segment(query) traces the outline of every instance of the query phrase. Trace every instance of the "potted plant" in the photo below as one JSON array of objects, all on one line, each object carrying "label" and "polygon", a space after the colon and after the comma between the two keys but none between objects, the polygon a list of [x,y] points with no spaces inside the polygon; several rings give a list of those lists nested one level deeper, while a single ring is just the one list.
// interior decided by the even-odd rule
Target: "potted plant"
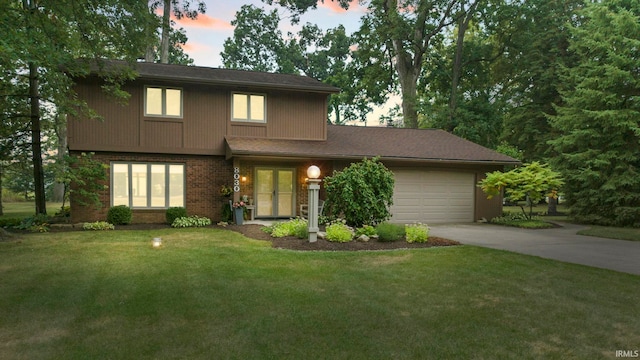
[{"label": "potted plant", "polygon": [[243,225],[245,205],[246,207],[246,205],[244,201],[239,201],[241,202],[234,202],[232,205],[234,212],[235,220],[237,225]]}]

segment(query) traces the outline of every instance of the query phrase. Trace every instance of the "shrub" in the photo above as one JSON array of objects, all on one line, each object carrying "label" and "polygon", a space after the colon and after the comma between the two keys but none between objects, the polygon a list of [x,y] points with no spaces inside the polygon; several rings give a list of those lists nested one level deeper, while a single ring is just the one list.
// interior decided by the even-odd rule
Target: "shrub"
[{"label": "shrub", "polygon": [[264,231],[268,233],[273,237],[279,238],[289,236],[296,236],[300,238],[308,237],[308,224],[307,220],[300,218],[295,218],[288,221],[275,223],[270,226],[263,229]]},{"label": "shrub", "polygon": [[88,223],[84,223],[83,225],[83,229],[86,230],[114,230],[114,225],[104,221],[95,221],[97,222]]},{"label": "shrub", "polygon": [[20,218],[0,218],[0,228],[16,228],[20,226],[23,220]]},{"label": "shrub", "polygon": [[325,177],[324,181],[327,197],[324,208],[326,213],[331,216],[343,216],[348,225],[359,226],[366,224],[377,224],[390,218],[389,208],[392,204],[393,200],[394,180],[393,173],[375,158],[370,160],[365,158],[362,162],[354,163],[342,171],[334,171],[333,175]]},{"label": "shrub", "polygon": [[57,217],[70,217],[71,211],[70,206],[65,206],[55,213],[56,218]]},{"label": "shrub", "polygon": [[31,232],[48,232],[49,228],[49,219],[50,219],[47,215],[41,214],[31,216],[23,219],[19,225],[15,227],[23,230],[27,230]]},{"label": "shrub", "polygon": [[130,224],[132,220],[132,210],[128,206],[124,205],[112,206],[108,211],[107,218],[107,222],[116,225],[123,225]]},{"label": "shrub", "polygon": [[202,227],[211,225],[212,221],[208,218],[195,215],[193,216],[176,218],[170,226],[176,228],[197,227]]},{"label": "shrub", "polygon": [[354,235],[352,229],[345,224],[339,221],[331,224],[326,227],[326,240],[334,242],[342,242],[340,243],[348,242],[352,240]]},{"label": "shrub", "polygon": [[170,225],[173,224],[174,220],[181,217],[188,217],[188,214],[186,208],[182,207],[171,207],[166,210],[166,223]]},{"label": "shrub", "polygon": [[377,225],[376,228],[379,237],[379,241],[387,242],[391,242],[399,240],[405,236],[405,227],[401,225],[385,222]]},{"label": "shrub", "polygon": [[377,231],[376,231],[375,227],[374,227],[370,225],[364,225],[361,227],[356,229],[355,233],[355,237],[358,237],[362,235],[367,235],[365,236],[371,237],[377,235]]},{"label": "shrub", "polygon": [[427,225],[419,223],[416,224],[406,225],[405,224],[406,242],[411,243],[415,242],[422,243],[427,242],[428,238],[429,229]]}]

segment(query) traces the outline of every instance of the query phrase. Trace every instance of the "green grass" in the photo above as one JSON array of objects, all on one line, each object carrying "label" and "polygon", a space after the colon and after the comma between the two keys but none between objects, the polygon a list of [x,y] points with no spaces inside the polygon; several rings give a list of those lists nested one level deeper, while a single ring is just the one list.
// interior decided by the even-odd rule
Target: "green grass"
[{"label": "green grass", "polygon": [[593,226],[591,228],[579,231],[578,234],[583,235],[592,236],[615,239],[635,241],[640,241],[640,229],[636,228],[607,227],[605,226]]},{"label": "green grass", "polygon": [[513,220],[496,223],[495,224],[521,228],[528,229],[543,229],[552,228],[556,226],[544,220],[531,219],[533,220]]},{"label": "green grass", "polygon": [[[272,249],[267,241],[250,240],[234,232],[215,229],[165,229],[152,231],[120,231],[25,234],[20,239],[0,243],[0,356],[4,359],[213,359],[417,359],[460,358],[491,359],[551,358],[559,359],[614,358],[616,349],[640,349],[640,289],[637,276],[472,246],[373,252],[300,252]],[[151,239],[161,236],[165,247],[153,250]]]},{"label": "green grass", "polygon": [[[23,218],[35,215],[35,206],[34,202],[6,202],[2,203],[4,216],[0,216],[0,218]],[[58,212],[61,208],[62,203],[47,202],[46,206],[48,215],[53,215]]]},{"label": "green grass", "polygon": [[[533,215],[540,215],[544,220],[553,221],[569,221],[569,217],[565,214],[568,214],[568,209],[562,204],[557,205],[557,211],[564,215],[556,215],[552,216],[547,214],[548,206],[547,204],[538,204],[533,207]],[[503,213],[522,213],[522,209],[518,206],[503,206]],[[525,205],[525,209],[528,214],[529,211],[529,207]]]}]

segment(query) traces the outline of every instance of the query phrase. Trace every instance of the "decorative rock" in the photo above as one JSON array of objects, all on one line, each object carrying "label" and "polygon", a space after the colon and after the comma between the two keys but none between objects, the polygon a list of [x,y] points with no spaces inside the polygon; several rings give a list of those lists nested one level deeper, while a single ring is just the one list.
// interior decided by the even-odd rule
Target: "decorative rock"
[{"label": "decorative rock", "polygon": [[357,241],[362,242],[367,242],[371,239],[368,236],[363,234],[364,235],[359,236],[357,239]]},{"label": "decorative rock", "polygon": [[379,239],[379,235],[377,234],[373,235],[372,234],[371,239],[377,240]]},{"label": "decorative rock", "polygon": [[319,231],[317,234],[317,237],[320,239],[326,239],[326,232]]}]

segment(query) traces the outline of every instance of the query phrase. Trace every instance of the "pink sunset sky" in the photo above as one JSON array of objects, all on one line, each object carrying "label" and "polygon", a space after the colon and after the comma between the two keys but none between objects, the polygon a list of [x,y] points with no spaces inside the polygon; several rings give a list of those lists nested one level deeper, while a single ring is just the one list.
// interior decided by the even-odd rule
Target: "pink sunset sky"
[{"label": "pink sunset sky", "polygon": [[346,11],[338,6],[338,4],[330,0],[318,1],[318,9],[309,11],[301,17],[300,25],[293,27],[286,18],[287,14],[284,9],[274,6],[269,6],[258,0],[206,0],[207,10],[205,14],[200,14],[196,20],[184,19],[177,21],[178,25],[185,29],[188,37],[188,41],[184,49],[195,62],[196,66],[222,67],[222,59],[220,54],[223,50],[223,44],[226,39],[233,36],[233,27],[230,22],[235,19],[235,14],[244,4],[252,4],[270,11],[275,8],[279,10],[282,18],[281,29],[284,35],[289,31],[295,32],[305,23],[309,22],[317,25],[324,30],[335,27],[341,24],[346,27],[348,34],[358,30],[360,17],[364,14],[365,8],[359,5],[357,0],[353,0],[350,9]]}]

